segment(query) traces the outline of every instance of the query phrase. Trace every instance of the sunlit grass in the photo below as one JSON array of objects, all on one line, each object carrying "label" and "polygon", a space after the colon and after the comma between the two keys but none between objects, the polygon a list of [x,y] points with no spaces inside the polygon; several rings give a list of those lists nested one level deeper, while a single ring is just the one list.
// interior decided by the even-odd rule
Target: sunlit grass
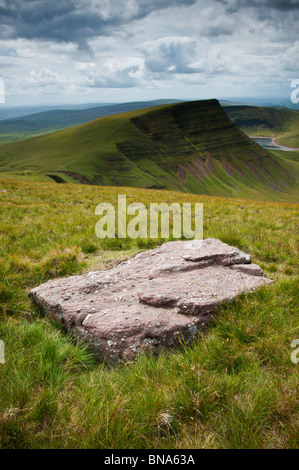
[{"label": "sunlit grass", "polygon": [[[126,188],[104,188],[88,186],[2,181],[0,185],[1,212],[0,227],[0,338],[5,342],[6,364],[0,364],[0,448],[294,448],[298,446],[298,365],[291,363],[291,341],[299,337],[298,318],[298,229],[298,204],[270,203]],[[132,202],[202,202],[204,206],[204,237],[218,238],[251,254],[254,262],[260,264],[268,275],[275,280],[274,284],[255,293],[241,296],[234,304],[223,308],[210,331],[197,342],[174,351],[166,351],[157,356],[141,355],[136,362],[114,368],[97,362],[87,347],[78,343],[60,327],[44,316],[28,299],[28,290],[51,278],[66,276],[90,270],[107,268],[141,250],[152,248],[164,240],[138,239],[98,240],[94,230],[98,217],[93,213],[100,202],[116,203],[118,194],[126,194],[128,205]]]}]

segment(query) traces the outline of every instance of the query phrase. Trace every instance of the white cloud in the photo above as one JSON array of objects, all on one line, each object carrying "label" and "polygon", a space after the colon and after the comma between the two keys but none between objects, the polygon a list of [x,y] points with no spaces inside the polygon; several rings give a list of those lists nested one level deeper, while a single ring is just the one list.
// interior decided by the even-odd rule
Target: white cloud
[{"label": "white cloud", "polygon": [[35,86],[39,87],[43,87],[51,85],[59,86],[61,83],[61,81],[56,73],[51,70],[47,68],[43,68],[38,71],[37,72],[34,68],[30,73],[30,82]]},{"label": "white cloud", "polygon": [[22,3],[18,0],[11,0],[10,5],[22,5],[17,18],[11,7],[10,16],[0,20],[1,37],[0,56],[0,73],[5,81],[7,96],[17,95],[29,91],[34,94],[56,93],[57,97],[66,91],[93,93],[98,97],[106,89],[120,101],[124,97],[134,99],[137,92],[145,99],[159,97],[197,98],[215,95],[253,94],[265,88],[290,92],[286,89],[289,78],[297,74],[299,59],[297,0],[291,0],[284,3],[279,0],[261,2],[251,2],[244,0],[158,0],[152,2],[145,0],[62,0],[58,3],[41,0],[29,0]]},{"label": "white cloud", "polygon": [[190,68],[190,65],[194,60],[196,52],[197,42],[193,38],[187,37],[164,37],[157,40],[144,42],[140,47],[140,49],[144,55],[145,66],[150,72],[157,73],[193,73],[196,71]]},{"label": "white cloud", "polygon": [[299,41],[296,41],[294,44],[286,48],[282,54],[281,60],[281,64],[285,71],[290,72],[295,72],[296,75],[299,79]]},{"label": "white cloud", "polygon": [[143,65],[143,62],[141,58],[119,58],[118,60],[112,59],[95,63],[83,64],[79,64],[78,69],[80,73],[79,86],[84,87],[105,88],[127,88],[137,86],[141,77],[141,69]]}]

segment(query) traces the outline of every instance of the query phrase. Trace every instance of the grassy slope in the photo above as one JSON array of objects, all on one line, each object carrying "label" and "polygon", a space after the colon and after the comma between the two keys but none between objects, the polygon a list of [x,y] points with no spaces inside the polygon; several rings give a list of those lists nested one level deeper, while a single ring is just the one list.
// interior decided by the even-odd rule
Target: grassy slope
[{"label": "grassy slope", "polygon": [[[291,341],[298,337],[298,296],[297,255],[298,239],[296,228],[299,206],[294,204],[271,203],[139,189],[6,181],[0,182],[1,215],[0,220],[0,287],[1,307],[0,337],[6,345],[6,364],[0,364],[0,448],[294,448],[298,446],[297,394],[298,366],[291,362]],[[180,350],[160,354],[157,358],[142,355],[135,363],[112,369],[96,362],[90,352],[75,342],[31,304],[27,295],[30,288],[52,278],[110,266],[139,250],[155,246],[160,240],[118,240],[100,241],[95,237],[94,228],[97,218],[93,213],[97,204],[104,201],[116,203],[118,193],[127,195],[128,202],[202,202],[204,206],[204,236],[219,238],[249,253],[275,281],[274,285],[238,299],[234,304],[223,309],[212,328],[199,342]]]},{"label": "grassy slope", "polygon": [[281,165],[288,169],[288,171],[292,171],[294,175],[298,175],[299,173],[299,151],[288,151],[290,152],[282,151],[271,151],[274,155],[280,159]]},{"label": "grassy slope", "polygon": [[299,112],[292,110],[286,110],[271,108],[244,106],[230,106],[224,108],[225,110],[238,127],[242,129],[247,135],[254,135],[276,137],[279,144],[295,148],[299,148]]},{"label": "grassy slope", "polygon": [[234,197],[239,196],[275,200],[294,200],[295,179],[291,173],[287,171],[287,161],[284,166],[286,170],[282,171],[279,157],[274,158],[267,152],[252,141],[234,126],[215,100],[200,102],[191,102],[129,112],[96,120],[84,125],[36,138],[14,143],[0,147],[0,160],[2,176],[12,172],[14,177],[47,180],[49,172],[59,174],[65,180],[65,172],[72,178],[69,172],[81,174],[96,184],[171,189],[189,192]]},{"label": "grassy slope", "polygon": [[0,145],[6,143],[29,138],[34,136],[41,135],[63,129],[86,123],[98,118],[134,110],[152,107],[177,101],[175,100],[155,100],[153,101],[124,103],[104,106],[92,107],[85,109],[56,109],[44,111],[9,119],[0,120]]}]

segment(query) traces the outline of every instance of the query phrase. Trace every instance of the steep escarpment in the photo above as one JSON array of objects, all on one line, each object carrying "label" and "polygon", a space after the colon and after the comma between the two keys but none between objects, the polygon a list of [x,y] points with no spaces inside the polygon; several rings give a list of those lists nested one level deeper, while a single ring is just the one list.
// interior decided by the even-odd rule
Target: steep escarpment
[{"label": "steep escarpment", "polygon": [[[183,103],[150,112],[130,120],[141,133],[136,140],[118,143],[118,150],[129,159],[142,164],[144,158],[150,158],[161,170],[166,171],[180,181],[176,183],[180,189],[213,194],[223,194],[240,190],[243,185],[253,187],[258,183],[262,183],[271,187],[285,186],[285,179],[287,172],[272,155],[248,137],[232,122],[216,100],[208,100]],[[167,178],[165,184],[168,188],[174,182]]]},{"label": "steep escarpment", "polygon": [[78,182],[80,178],[92,184],[166,189],[210,195],[246,197],[277,200],[284,200],[284,192],[292,191],[296,185],[296,181],[284,162],[257,144],[240,130],[227,115],[217,100],[204,100],[160,106],[153,108],[133,111],[94,120],[86,124],[39,137],[9,144],[0,147],[0,170],[5,173],[12,171],[16,174],[24,172],[35,179],[49,180],[48,175],[57,176],[68,182]]}]

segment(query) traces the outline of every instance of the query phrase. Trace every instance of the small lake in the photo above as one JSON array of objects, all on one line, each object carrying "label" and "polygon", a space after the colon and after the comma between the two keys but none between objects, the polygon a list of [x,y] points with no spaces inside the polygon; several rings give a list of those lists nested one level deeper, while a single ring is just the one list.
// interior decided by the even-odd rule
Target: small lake
[{"label": "small lake", "polygon": [[252,138],[255,142],[264,148],[271,150],[278,150],[287,151],[291,151],[292,149],[278,145],[279,144],[274,143],[272,138],[262,137],[256,137]]}]

